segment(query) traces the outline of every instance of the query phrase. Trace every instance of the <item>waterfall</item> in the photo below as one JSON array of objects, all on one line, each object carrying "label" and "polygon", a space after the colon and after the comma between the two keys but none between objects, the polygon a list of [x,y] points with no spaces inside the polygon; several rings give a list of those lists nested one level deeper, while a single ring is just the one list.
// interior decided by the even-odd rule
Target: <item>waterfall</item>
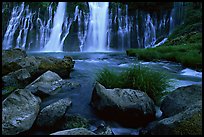
[{"label": "waterfall", "polygon": [[[13,8],[12,15],[11,13],[11,18],[8,25],[7,29],[4,36],[3,45],[3,49],[9,49],[13,47],[13,43],[14,35],[16,31],[20,24],[22,16],[24,9],[24,1],[19,8],[18,6],[17,6]],[[20,35],[21,35],[22,31],[21,31],[19,35]],[[20,40],[19,40],[20,38],[18,40],[20,44]],[[20,37],[22,36],[18,36]]]},{"label": "waterfall", "polygon": [[66,51],[78,51],[82,52],[87,51],[97,52],[110,51],[123,51],[129,48],[149,48],[158,46],[167,40],[166,39],[178,25],[182,24],[184,19],[184,2],[175,2],[173,8],[170,10],[163,10],[157,14],[153,12],[144,11],[140,9],[135,10],[135,12],[128,10],[128,5],[111,3],[109,8],[109,2],[89,2],[86,7],[89,8],[89,12],[84,8],[80,7],[79,5],[75,7],[75,11],[70,12],[71,10],[66,11],[66,2],[60,2],[58,4],[55,13],[53,9],[54,4],[52,3],[46,7],[34,8],[26,2],[12,4],[12,9],[2,9],[2,16],[10,14],[9,19],[4,21],[2,49],[19,48],[31,51],[55,52]]},{"label": "waterfall", "polygon": [[108,9],[109,3],[107,2],[89,2],[90,16],[88,31],[87,41],[85,51],[107,51],[107,39],[108,21]]},{"label": "waterfall", "polygon": [[63,50],[63,45],[60,44],[61,41],[62,27],[64,20],[65,13],[66,9],[66,2],[59,2],[56,13],[55,14],[54,18],[54,22],[50,37],[48,42],[44,47],[42,51],[47,52],[62,52]]}]

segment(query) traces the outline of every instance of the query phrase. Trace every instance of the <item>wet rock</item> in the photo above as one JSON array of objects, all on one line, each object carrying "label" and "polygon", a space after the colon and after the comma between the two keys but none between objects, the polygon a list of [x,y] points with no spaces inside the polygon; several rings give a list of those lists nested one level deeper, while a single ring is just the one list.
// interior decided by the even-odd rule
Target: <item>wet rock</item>
[{"label": "wet rock", "polygon": [[92,94],[91,103],[92,107],[95,109],[97,114],[102,117],[110,120],[114,120],[119,122],[123,124],[124,125],[134,127],[143,126],[147,124],[149,122],[155,119],[155,115],[156,111],[155,109],[154,102],[149,98],[147,94],[143,92],[138,90],[126,89],[121,89],[117,88],[113,89],[107,89],[99,83],[97,82],[95,86]]},{"label": "wet rock", "polygon": [[164,99],[161,104],[161,108],[160,108],[163,113],[163,116],[166,117],[172,116],[178,113],[183,111],[188,108],[192,105],[196,104],[198,101],[202,100],[202,86],[200,85],[189,85],[191,86],[181,87],[179,88],[174,91],[171,92],[173,93],[168,94]]},{"label": "wet rock", "polygon": [[202,101],[200,101],[196,104],[191,106],[187,109],[186,110],[174,115],[163,119],[158,121],[155,121],[151,123],[142,131],[141,130],[141,134],[158,135],[202,135]]},{"label": "wet rock", "polygon": [[98,135],[114,135],[110,127],[109,126],[104,123],[106,122],[102,122],[98,127],[97,125],[97,129],[92,132],[96,133]]},{"label": "wet rock", "polygon": [[61,99],[56,102],[53,103],[43,108],[40,112],[37,118],[36,123],[39,127],[43,127],[43,126],[47,127],[51,127],[52,126],[59,120],[63,117],[68,107],[70,107],[72,102],[71,101],[69,98],[63,98],[65,99]]},{"label": "wet rock", "polygon": [[53,95],[59,92],[63,86],[69,87],[72,88],[78,87],[80,85],[77,83],[71,82],[68,80],[63,80],[59,75],[54,72],[50,71],[47,71],[30,84],[24,88],[31,91],[34,94],[42,98],[42,99],[50,95]]},{"label": "wet rock", "polygon": [[21,89],[17,89],[5,99],[2,103],[2,134],[5,135],[15,135],[19,133],[27,130],[31,128],[36,118],[39,111],[41,101],[40,98],[35,96],[30,92],[26,90]]},{"label": "wet rock", "polygon": [[163,119],[150,123],[145,129],[141,131],[142,134],[161,135],[201,135],[202,133],[202,86],[200,85],[190,85],[192,86],[181,87],[170,93],[165,97],[161,104],[161,108],[163,112]]},{"label": "wet rock", "polygon": [[71,57],[68,59],[66,58],[68,58],[67,56],[64,60],[52,57],[37,57],[37,58],[40,62],[39,68],[38,69],[39,73],[43,73],[49,70],[54,72],[58,74],[59,75],[61,76],[59,77],[65,78],[69,78],[70,74],[71,71],[74,66],[74,62]]},{"label": "wet rock", "polygon": [[56,132],[49,135],[96,135],[96,134],[84,128],[76,128],[72,129],[66,130]]},{"label": "wet rock", "polygon": [[88,128],[89,126],[89,121],[85,118],[82,117],[78,115],[67,115],[63,117],[60,121],[61,122],[56,124],[61,126],[60,127],[59,129],[62,130],[70,129],[75,128]]},{"label": "wet rock", "polygon": [[30,73],[25,69],[20,69],[14,72],[9,73],[9,74],[2,77],[2,79],[3,85],[9,87],[7,86],[12,86],[17,88],[15,89],[19,88],[23,88],[28,84],[29,80],[31,77]]},{"label": "wet rock", "polygon": [[20,59],[26,57],[27,55],[25,51],[20,49],[12,49],[8,50],[2,50],[2,75],[5,75],[13,71],[15,71],[22,68],[21,66],[16,63],[15,62],[15,61]]}]

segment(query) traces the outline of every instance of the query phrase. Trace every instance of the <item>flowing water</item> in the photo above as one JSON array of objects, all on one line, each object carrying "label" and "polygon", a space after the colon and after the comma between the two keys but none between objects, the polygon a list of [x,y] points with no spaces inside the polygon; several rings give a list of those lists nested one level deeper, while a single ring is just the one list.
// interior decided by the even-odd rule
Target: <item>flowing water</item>
[{"label": "flowing water", "polygon": [[[63,91],[53,96],[49,97],[42,102],[42,106],[45,106],[61,98],[68,97],[72,99],[72,105],[65,114],[78,114],[88,119],[98,121],[104,120],[96,116],[91,106],[90,107],[90,102],[96,76],[98,72],[105,67],[111,68],[113,70],[120,72],[125,69],[134,65],[140,65],[148,67],[153,70],[161,72],[165,72],[171,77],[169,78],[173,80],[171,84],[173,86],[167,91],[171,91],[179,87],[184,86],[195,84],[202,84],[202,72],[197,72],[188,68],[183,68],[180,64],[169,62],[145,62],[136,60],[134,57],[129,57],[123,52],[106,52],[104,53],[100,52],[96,53],[88,52],[76,52],[70,53],[72,52],[50,53],[27,53],[35,56],[53,56],[59,58],[63,58],[65,55],[72,56],[75,61],[74,68],[70,75],[70,81],[76,82],[80,83],[80,87],[72,90],[64,88]],[[116,134],[138,134],[138,129],[133,129],[128,127],[124,127],[117,123],[112,121],[104,121],[109,124],[112,130]],[[158,108],[156,113],[161,116],[161,111],[160,113]],[[39,128],[36,132],[41,132]],[[92,125],[93,127],[96,125]]]}]

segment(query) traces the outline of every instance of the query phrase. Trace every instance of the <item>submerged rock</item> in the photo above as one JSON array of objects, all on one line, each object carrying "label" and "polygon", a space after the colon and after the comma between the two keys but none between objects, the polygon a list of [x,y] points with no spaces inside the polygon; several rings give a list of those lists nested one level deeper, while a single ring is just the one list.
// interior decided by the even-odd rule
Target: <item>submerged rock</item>
[{"label": "submerged rock", "polygon": [[97,114],[102,117],[111,120],[115,120],[127,126],[134,127],[144,126],[145,125],[149,122],[155,119],[155,115],[156,111],[155,109],[154,102],[149,98],[147,94],[143,92],[138,90],[126,89],[121,89],[117,88],[111,89],[107,89],[99,83],[97,82],[95,86],[92,94],[91,103],[92,107],[96,110]]},{"label": "submerged rock", "polygon": [[68,98],[63,98],[65,99],[61,99],[56,102],[53,103],[43,108],[40,112],[37,118],[36,123],[37,125],[41,127],[45,126],[46,127],[50,127],[54,125],[55,123],[56,122],[62,118],[66,111],[69,106],[71,106],[71,102],[72,103],[70,99]]},{"label": "submerged rock", "polygon": [[26,90],[21,89],[17,89],[5,99],[2,103],[2,134],[5,135],[15,135],[19,133],[27,130],[31,128],[36,118],[39,111],[41,101],[39,97],[35,97],[32,93]]},{"label": "submerged rock", "polygon": [[49,135],[96,135],[96,134],[92,132],[87,129],[83,128],[73,128],[75,129],[70,129],[56,132]]}]

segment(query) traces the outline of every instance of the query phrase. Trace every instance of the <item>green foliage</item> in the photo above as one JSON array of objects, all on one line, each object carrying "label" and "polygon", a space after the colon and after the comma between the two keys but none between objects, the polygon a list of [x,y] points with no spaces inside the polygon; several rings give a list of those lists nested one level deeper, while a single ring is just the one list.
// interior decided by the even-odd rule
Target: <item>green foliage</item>
[{"label": "green foliage", "polygon": [[202,34],[200,33],[189,33],[189,34],[175,38],[176,39],[169,40],[163,45],[158,47],[146,49],[130,49],[126,51],[127,55],[131,56],[135,56],[139,59],[147,61],[164,60],[172,61],[177,62],[182,64],[183,66],[192,68],[198,70],[202,70]]},{"label": "green foliage", "polygon": [[101,72],[97,74],[97,78],[96,80],[107,88],[127,88],[139,90],[146,92],[149,97],[152,98],[155,103],[158,104],[160,103],[160,99],[163,95],[163,93],[162,93],[169,85],[169,80],[166,74],[159,72],[153,71],[148,68],[143,67],[139,66],[138,67],[134,66],[134,67],[128,69],[120,73],[117,73],[107,68],[104,68]]}]

